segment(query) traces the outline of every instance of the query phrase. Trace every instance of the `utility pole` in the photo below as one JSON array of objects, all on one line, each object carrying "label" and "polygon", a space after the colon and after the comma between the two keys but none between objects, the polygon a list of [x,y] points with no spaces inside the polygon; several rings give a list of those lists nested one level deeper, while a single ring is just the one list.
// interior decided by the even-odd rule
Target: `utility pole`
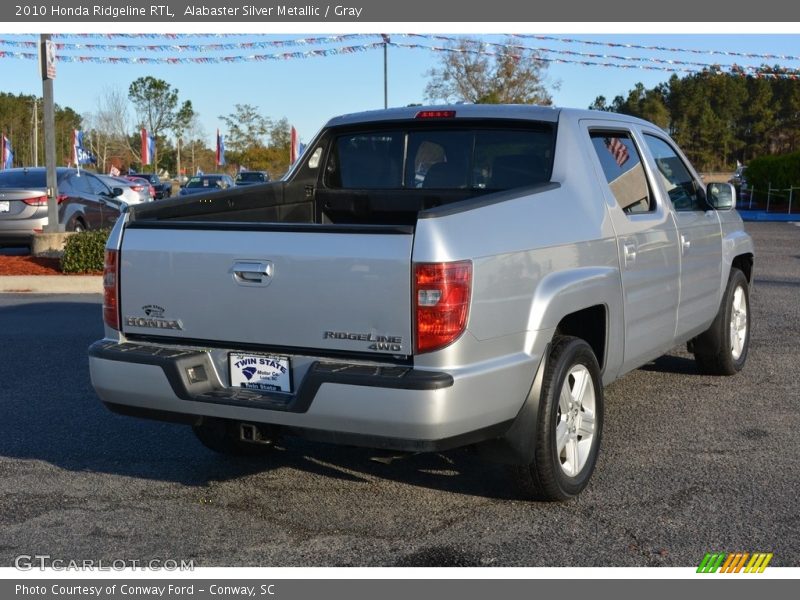
[{"label": "utility pole", "polygon": [[384,77],[384,109],[388,108],[388,46],[390,42],[390,37],[386,34],[381,34],[383,39]]},{"label": "utility pole", "polygon": [[56,233],[62,230],[59,223],[57,200],[58,193],[57,184],[55,134],[55,119],[53,81],[55,77],[55,47],[50,34],[41,34],[39,48],[41,62],[40,66],[43,86],[43,120],[44,132],[46,176],[48,203],[48,225],[43,229],[48,233]]},{"label": "utility pole", "polygon": [[33,150],[33,158],[32,162],[34,167],[38,167],[38,98],[34,98],[33,103],[33,142],[32,146]]}]

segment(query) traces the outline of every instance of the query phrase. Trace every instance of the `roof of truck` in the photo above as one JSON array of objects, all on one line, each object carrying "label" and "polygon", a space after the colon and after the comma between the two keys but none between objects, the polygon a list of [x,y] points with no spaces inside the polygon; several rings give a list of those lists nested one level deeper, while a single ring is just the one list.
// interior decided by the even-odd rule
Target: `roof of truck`
[{"label": "roof of truck", "polygon": [[327,127],[373,122],[409,120],[414,119],[422,112],[455,112],[455,118],[489,119],[493,118],[530,120],[550,122],[557,122],[561,116],[568,116],[573,119],[598,119],[631,122],[642,124],[650,124],[635,117],[611,112],[520,104],[457,104],[449,105],[415,106],[367,111],[342,115],[333,118],[327,123]]}]

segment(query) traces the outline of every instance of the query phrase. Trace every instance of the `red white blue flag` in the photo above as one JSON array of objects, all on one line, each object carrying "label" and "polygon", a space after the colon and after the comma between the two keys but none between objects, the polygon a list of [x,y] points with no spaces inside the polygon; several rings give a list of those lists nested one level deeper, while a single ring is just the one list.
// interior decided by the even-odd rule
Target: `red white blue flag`
[{"label": "red white blue flag", "polygon": [[141,130],[141,162],[143,166],[152,164],[155,151],[155,140],[153,136],[148,134],[147,129],[143,128]]},{"label": "red white blue flag", "polygon": [[302,154],[305,149],[305,144],[303,144],[299,141],[299,137],[297,131],[293,125],[291,128],[291,138],[290,161],[293,165]]},{"label": "red white blue flag", "polygon": [[216,165],[219,166],[225,165],[225,152],[223,136],[220,134],[219,129],[217,129],[216,142]]},{"label": "red white blue flag", "polygon": [[13,167],[13,158],[14,156],[9,138],[3,133],[0,137],[0,169],[9,169]]}]

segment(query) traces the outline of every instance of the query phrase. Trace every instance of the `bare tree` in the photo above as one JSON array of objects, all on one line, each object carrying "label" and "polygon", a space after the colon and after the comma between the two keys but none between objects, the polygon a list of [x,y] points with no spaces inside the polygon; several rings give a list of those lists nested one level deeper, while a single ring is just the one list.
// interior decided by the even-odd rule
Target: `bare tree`
[{"label": "bare tree", "polygon": [[[425,91],[426,98],[431,101],[483,103],[515,103],[548,105],[552,103],[552,99],[545,85],[545,72],[548,65],[535,51],[522,48],[510,40],[501,46],[488,46],[477,40],[464,38],[452,44],[442,53],[439,66],[430,70],[427,74],[430,78]],[[559,84],[551,84],[554,89]]]},{"label": "bare tree", "polygon": [[206,137],[206,132],[199,120],[197,114],[193,114],[189,120],[183,132],[184,148],[189,153],[191,165],[189,173],[194,174],[197,168],[199,154],[208,149],[203,141]]},{"label": "bare tree", "polygon": [[88,133],[90,149],[98,157],[98,168],[106,172],[110,167],[110,162],[129,165],[140,160],[139,149],[132,143],[130,134],[134,127],[130,117],[129,103],[123,91],[117,88],[107,87],[98,98],[95,112],[84,115],[85,128]]}]

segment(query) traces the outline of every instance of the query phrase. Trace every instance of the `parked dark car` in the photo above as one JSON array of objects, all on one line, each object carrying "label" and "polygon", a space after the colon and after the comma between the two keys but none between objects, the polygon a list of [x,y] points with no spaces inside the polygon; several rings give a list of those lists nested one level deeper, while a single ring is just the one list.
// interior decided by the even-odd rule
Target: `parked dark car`
[{"label": "parked dark car", "polygon": [[[17,168],[0,171],[0,245],[31,246],[33,234],[42,231],[47,222],[46,168]],[[59,222],[68,231],[80,231],[112,226],[119,217],[123,203],[115,197],[123,192],[120,188],[112,189],[93,174],[83,170],[79,173],[75,168],[57,168]]]},{"label": "parked dark car", "polygon": [[237,186],[231,176],[224,174],[205,174],[191,177],[185,186],[181,188],[179,195],[182,196],[200,193],[215,191],[222,189],[226,189]]},{"label": "parked dark car", "polygon": [[237,175],[235,181],[237,186],[241,186],[252,185],[262,183],[266,183],[271,181],[270,175],[264,171],[240,171]]},{"label": "parked dark car", "polygon": [[749,201],[750,199],[751,190],[748,183],[747,176],[747,165],[739,165],[729,182],[734,185],[737,191],[739,200],[741,202]]},{"label": "parked dark car", "polygon": [[133,177],[142,178],[148,181],[154,189],[155,193],[154,199],[157,200],[172,196],[172,182],[162,182],[156,173],[129,173],[128,175]]}]

